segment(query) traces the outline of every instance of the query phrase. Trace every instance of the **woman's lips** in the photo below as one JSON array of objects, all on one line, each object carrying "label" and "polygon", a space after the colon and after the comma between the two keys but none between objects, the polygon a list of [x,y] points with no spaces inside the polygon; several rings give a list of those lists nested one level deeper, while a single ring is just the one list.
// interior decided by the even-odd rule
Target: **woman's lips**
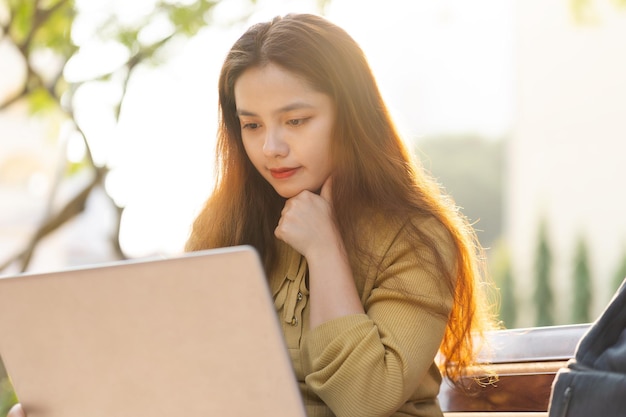
[{"label": "woman's lips", "polygon": [[297,172],[298,168],[277,168],[273,169],[270,169],[270,172],[273,178],[278,179],[284,179],[288,178],[292,176]]}]

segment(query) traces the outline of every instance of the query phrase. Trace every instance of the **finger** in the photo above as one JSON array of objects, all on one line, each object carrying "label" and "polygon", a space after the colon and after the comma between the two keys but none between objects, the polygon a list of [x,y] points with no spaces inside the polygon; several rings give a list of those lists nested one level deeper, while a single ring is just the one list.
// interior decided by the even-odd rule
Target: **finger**
[{"label": "finger", "polygon": [[7,415],[7,417],[26,417],[26,416],[22,408],[21,404],[18,403],[13,406],[10,410]]},{"label": "finger", "polygon": [[285,206],[281,212],[281,216],[278,221],[278,223],[274,230],[274,234],[277,239],[283,240],[282,231],[282,229],[284,221],[284,217],[288,209],[286,205]]},{"label": "finger", "polygon": [[332,203],[332,177],[329,176],[326,180],[322,186],[320,193],[320,196],[325,200],[330,203]]}]

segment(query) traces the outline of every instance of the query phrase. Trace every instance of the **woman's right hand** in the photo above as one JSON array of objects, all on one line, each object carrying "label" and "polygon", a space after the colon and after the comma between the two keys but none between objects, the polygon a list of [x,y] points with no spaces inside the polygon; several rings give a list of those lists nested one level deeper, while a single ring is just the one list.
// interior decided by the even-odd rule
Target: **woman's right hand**
[{"label": "woman's right hand", "polygon": [[26,416],[22,408],[21,404],[18,403],[13,406],[10,410],[7,415],[7,417],[26,417]]}]

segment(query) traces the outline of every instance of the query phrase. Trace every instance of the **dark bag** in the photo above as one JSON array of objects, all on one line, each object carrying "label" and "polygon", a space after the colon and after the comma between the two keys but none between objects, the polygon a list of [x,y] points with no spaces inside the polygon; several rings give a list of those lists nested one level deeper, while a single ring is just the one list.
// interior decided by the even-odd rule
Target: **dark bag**
[{"label": "dark bag", "polygon": [[581,339],[576,349],[575,357],[569,361],[567,367],[559,370],[553,383],[549,407],[549,417],[588,417],[599,416],[603,417],[626,416],[626,278],[613,298],[598,319]]}]

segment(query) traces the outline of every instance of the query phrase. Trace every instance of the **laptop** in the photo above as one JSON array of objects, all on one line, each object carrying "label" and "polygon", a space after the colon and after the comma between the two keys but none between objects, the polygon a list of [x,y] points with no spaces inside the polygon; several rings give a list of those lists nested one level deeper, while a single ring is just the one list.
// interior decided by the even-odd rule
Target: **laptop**
[{"label": "laptop", "polygon": [[188,417],[273,416],[305,417],[305,412],[259,256],[252,247],[238,246],[190,253],[169,258],[134,260],[49,273],[29,274],[0,278],[0,353],[17,395],[29,417],[169,417],[177,415]]}]

